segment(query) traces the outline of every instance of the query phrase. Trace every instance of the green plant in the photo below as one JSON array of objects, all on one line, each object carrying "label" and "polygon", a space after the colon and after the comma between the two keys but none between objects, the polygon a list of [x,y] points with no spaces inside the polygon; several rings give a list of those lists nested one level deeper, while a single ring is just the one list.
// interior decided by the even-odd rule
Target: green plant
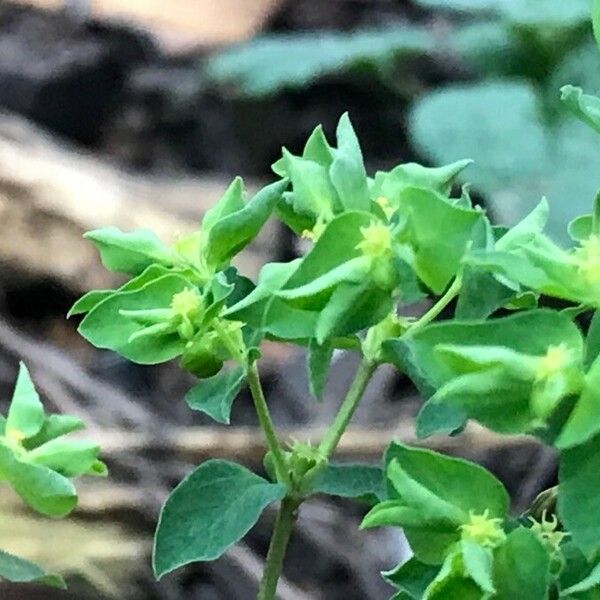
[{"label": "green plant", "polygon": [[[79,418],[57,414],[46,414],[25,365],[21,364],[13,396],[6,417],[0,417],[0,480],[10,486],[31,509],[50,517],[64,517],[74,509],[77,503],[77,493],[70,479],[81,475],[105,476],[107,472],[104,464],[98,459],[99,447],[94,443],[86,440],[65,438],[68,434],[84,429],[85,425]],[[47,573],[36,564],[0,550],[0,578],[12,582],[34,582],[64,588],[66,584],[59,575]]]},{"label": "green plant", "polygon": [[[596,476],[600,453],[600,199],[592,213],[577,217],[567,228],[573,242],[563,248],[544,233],[550,209],[544,199],[513,228],[492,225],[485,211],[473,204],[467,186],[453,196],[453,182],[471,162],[465,159],[437,169],[410,163],[367,177],[360,146],[346,114],[337,127],[337,148],[330,145],[320,127],[315,128],[299,157],[285,150],[272,169],[281,178],[245,202],[241,178],[236,178],[194,233],[167,246],[150,231],[126,233],[110,228],[87,233],[108,269],[132,276],[120,289],[92,291],[76,303],[70,314],[84,314],[79,332],[98,348],[111,349],[139,364],[153,364],[175,359],[199,381],[185,396],[189,407],[228,424],[233,400],[246,382],[266,441],[265,478],[229,461],[208,460],[176,486],[162,510],[155,537],[153,564],[158,578],[188,563],[216,559],[248,532],[268,504],[281,502],[258,596],[260,600],[274,599],[289,538],[302,502],[319,493],[359,499],[372,505],[362,526],[402,526],[415,556],[384,576],[399,590],[393,599],[593,600],[600,592],[600,485]],[[493,475],[476,464],[392,442],[380,466],[334,464],[331,459],[375,370],[386,361],[411,378],[427,399],[417,419],[417,436],[460,433],[470,418],[501,434],[529,434],[559,452],[559,485],[542,493],[524,515],[511,516],[507,491]],[[334,349],[346,349],[360,355],[359,367],[338,412],[317,447],[301,441],[283,445],[275,429],[259,378],[260,342],[266,338],[307,347],[310,388],[316,399],[322,394]],[[264,264],[256,285],[238,273],[230,261],[252,241],[272,214],[313,244],[304,257],[289,262]],[[566,108],[595,129],[600,128],[600,101],[569,85],[562,90]],[[430,309],[417,319],[401,317],[398,309],[427,296],[434,297]],[[591,324],[585,336],[575,319],[590,315]],[[456,300],[454,319],[438,321]],[[538,308],[546,298],[562,308]]]}]

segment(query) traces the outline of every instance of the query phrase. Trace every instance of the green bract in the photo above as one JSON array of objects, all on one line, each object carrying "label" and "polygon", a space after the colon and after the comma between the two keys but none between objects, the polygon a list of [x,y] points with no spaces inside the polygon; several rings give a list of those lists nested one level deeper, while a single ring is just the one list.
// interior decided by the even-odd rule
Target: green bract
[{"label": "green bract", "polygon": [[[281,178],[245,202],[241,179],[235,179],[195,232],[168,247],[146,231],[127,234],[111,229],[90,233],[107,267],[133,276],[120,289],[89,292],[70,312],[84,315],[79,332],[97,347],[111,349],[140,364],[155,364],[178,358],[182,368],[200,379],[185,396],[188,405],[222,423],[229,423],[235,398],[246,383],[266,442],[265,479],[230,461],[210,460],[199,466],[175,488],[162,510],[154,548],[154,570],[158,577],[188,563],[216,559],[247,533],[270,503],[281,502],[258,598],[273,600],[286,546],[300,505],[315,493],[363,500],[372,506],[362,525],[402,527],[415,556],[384,576],[398,589],[395,600],[492,600],[565,598],[587,600],[600,593],[600,521],[598,471],[600,457],[600,201],[568,226],[572,244],[561,246],[544,231],[553,211],[545,198],[513,228],[492,224],[486,211],[473,204],[467,186],[455,194],[455,179],[475,171],[465,159],[435,169],[410,163],[368,176],[359,142],[347,115],[341,116],[334,147],[317,126],[298,157],[285,149],[272,169]],[[386,361],[414,381],[425,401],[417,421],[417,435],[459,434],[471,419],[501,434],[529,434],[554,447],[560,457],[559,488],[546,491],[522,516],[509,514],[509,497],[502,483],[480,465],[392,442],[381,465],[332,465],[331,458],[375,370]],[[260,342],[269,339],[305,347],[310,393],[317,399],[325,393],[330,365],[336,351],[343,348],[359,355],[359,367],[341,407],[317,446],[301,441],[281,443],[272,420],[259,377]],[[67,476],[95,469],[94,449],[83,443],[66,446],[55,434],[72,425],[47,420],[26,382],[21,384],[6,422],[5,442],[0,448],[0,472],[24,464],[22,477],[35,477],[39,468],[59,479],[46,484],[56,486]],[[257,234],[271,215],[304,239],[305,253],[292,261],[264,264],[255,284],[239,274],[230,262]],[[569,86],[563,89],[563,101],[580,119],[598,130],[598,100]],[[528,3],[485,5],[524,32],[539,26]],[[580,4],[544,15],[543,25],[563,32],[581,26]],[[418,319],[402,316],[419,299],[430,306]],[[521,103],[528,106],[531,97],[510,86],[497,85]],[[30,487],[11,483],[31,504]],[[560,165],[560,143],[552,149],[552,165]],[[460,0],[449,7],[470,11],[472,2]],[[493,148],[485,136],[480,143],[485,158]],[[59,510],[62,497],[58,486],[53,510]]]}]

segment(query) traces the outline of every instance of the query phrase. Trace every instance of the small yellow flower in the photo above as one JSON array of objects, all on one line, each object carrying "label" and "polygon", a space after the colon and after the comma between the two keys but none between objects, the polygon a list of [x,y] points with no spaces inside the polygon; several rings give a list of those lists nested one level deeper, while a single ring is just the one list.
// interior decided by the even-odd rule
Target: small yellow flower
[{"label": "small yellow flower", "polygon": [[6,431],[6,436],[9,440],[18,444],[21,444],[26,437],[26,435],[21,431],[17,429],[10,429]]},{"label": "small yellow flower", "polygon": [[362,251],[364,255],[374,258],[384,256],[390,252],[392,245],[392,238],[390,228],[382,223],[375,222],[367,227],[361,227],[360,231],[364,239],[355,247]]},{"label": "small yellow flower", "polygon": [[185,288],[184,290],[174,295],[171,302],[171,309],[178,315],[185,318],[189,318],[199,311],[202,306],[202,300],[197,292],[190,288]]},{"label": "small yellow flower", "polygon": [[502,527],[502,518],[489,518],[489,511],[486,509],[483,514],[478,515],[472,512],[469,513],[469,521],[460,527],[463,538],[474,542],[482,546],[492,548],[496,547],[505,540],[506,535]]},{"label": "small yellow flower", "polygon": [[569,365],[572,359],[571,352],[564,343],[554,346],[549,347],[545,356],[540,358],[536,369],[536,380],[546,380]]},{"label": "small yellow flower", "polygon": [[384,196],[379,196],[375,201],[382,209],[388,220],[394,214],[395,210],[390,203],[388,198]]},{"label": "small yellow flower", "polygon": [[319,239],[326,227],[326,223],[321,221],[317,221],[312,230],[307,229],[302,232],[301,237],[310,241],[315,242]]},{"label": "small yellow flower", "polygon": [[576,250],[573,255],[579,272],[589,284],[595,285],[600,284],[600,237],[597,235],[593,235],[581,242],[581,247]]}]

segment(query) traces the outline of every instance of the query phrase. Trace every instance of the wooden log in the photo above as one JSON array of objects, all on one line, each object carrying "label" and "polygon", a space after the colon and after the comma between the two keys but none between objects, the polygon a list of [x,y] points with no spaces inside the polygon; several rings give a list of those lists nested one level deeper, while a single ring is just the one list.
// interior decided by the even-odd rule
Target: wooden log
[{"label": "wooden log", "polygon": [[[0,261],[35,274],[57,278],[74,289],[81,291],[113,285],[118,280],[101,267],[94,247],[80,237],[84,232],[94,228],[111,225],[124,229],[151,228],[167,242],[195,229],[203,213],[218,200],[229,182],[221,177],[166,179],[131,174],[80,150],[57,142],[42,130],[23,119],[6,113],[0,113]],[[261,264],[274,255],[276,229],[267,227],[262,236],[239,258],[238,265],[248,275],[255,276]]]}]

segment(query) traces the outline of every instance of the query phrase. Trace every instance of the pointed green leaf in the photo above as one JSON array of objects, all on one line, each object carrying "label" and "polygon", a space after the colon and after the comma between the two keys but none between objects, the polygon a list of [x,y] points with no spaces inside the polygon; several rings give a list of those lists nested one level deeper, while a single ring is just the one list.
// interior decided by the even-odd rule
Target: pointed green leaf
[{"label": "pointed green leaf", "polygon": [[135,275],[142,273],[147,267],[154,263],[170,266],[177,262],[176,255],[150,230],[142,229],[131,232],[125,232],[113,227],[109,227],[91,231],[85,234],[85,238],[92,241],[99,250],[103,265],[110,271],[120,272]]},{"label": "pointed green leaf", "polygon": [[208,561],[216,559],[246,534],[256,522],[266,506],[283,498],[286,492],[282,485],[270,483],[239,465],[221,460],[210,460],[200,466],[180,483],[173,491],[162,509],[156,532],[153,559],[154,573],[159,578],[181,566],[198,561]]},{"label": "pointed green leaf", "polygon": [[42,403],[32,381],[28,370],[24,363],[20,363],[19,371],[6,422],[6,433],[14,432],[19,437],[31,437],[38,433],[42,427],[45,417]]},{"label": "pointed green leaf", "polygon": [[32,562],[0,550],[0,578],[13,583],[29,583],[40,584],[59,589],[66,589],[66,584],[61,576],[54,574],[48,573],[36,564]]},{"label": "pointed green leaf", "polygon": [[78,330],[82,336],[96,347],[113,350],[132,361],[142,364],[157,364],[171,359],[181,354],[185,346],[185,342],[176,332],[155,336],[143,336],[130,341],[133,335],[143,330],[144,326],[121,313],[127,310],[143,310],[169,307],[174,295],[191,286],[186,279],[178,275],[173,274],[163,276],[148,283],[141,288],[136,290],[116,293],[96,306],[83,320]]},{"label": "pointed green leaf", "polygon": [[493,558],[491,550],[469,540],[461,540],[461,549],[466,572],[471,579],[480,587],[482,591],[492,595],[495,591],[493,580]]},{"label": "pointed green leaf", "polygon": [[218,266],[227,262],[254,239],[270,216],[288,185],[288,179],[268,185],[261,190],[241,209],[218,220],[209,231],[208,238],[205,248],[205,257],[209,265]]},{"label": "pointed green leaf", "polygon": [[51,414],[46,416],[41,429],[36,435],[22,441],[25,448],[30,449],[35,448],[49,441],[67,434],[85,429],[86,425],[82,420],[75,416],[56,414]]},{"label": "pointed green leaf", "polygon": [[100,449],[98,445],[92,442],[84,440],[70,440],[63,438],[57,438],[39,446],[28,453],[27,460],[32,463],[44,466],[66,477],[73,477],[89,473],[96,462]]},{"label": "pointed green leaf", "polygon": [[229,424],[232,404],[240,390],[245,377],[243,366],[237,366],[229,371],[222,371],[212,377],[202,380],[197,384],[186,394],[185,399],[190,408],[204,412],[218,422]]},{"label": "pointed green leaf", "polygon": [[211,230],[218,221],[243,209],[244,207],[244,185],[241,177],[236,177],[228,187],[219,201],[206,212],[202,220],[201,230],[203,235],[208,235]]},{"label": "pointed green leaf", "polygon": [[12,450],[0,443],[0,477],[6,480],[26,504],[35,510],[43,514],[54,517],[61,517],[67,515],[75,506],[77,502],[77,495],[73,484],[63,476],[43,466],[23,462],[17,459]]},{"label": "pointed green leaf", "polygon": [[163,266],[154,264],[150,266],[139,275],[126,283],[117,290],[96,290],[88,292],[75,303],[67,315],[67,318],[75,315],[88,313],[101,302],[117,292],[118,291],[131,291],[142,287],[151,281],[161,276],[169,273],[169,270]]}]

